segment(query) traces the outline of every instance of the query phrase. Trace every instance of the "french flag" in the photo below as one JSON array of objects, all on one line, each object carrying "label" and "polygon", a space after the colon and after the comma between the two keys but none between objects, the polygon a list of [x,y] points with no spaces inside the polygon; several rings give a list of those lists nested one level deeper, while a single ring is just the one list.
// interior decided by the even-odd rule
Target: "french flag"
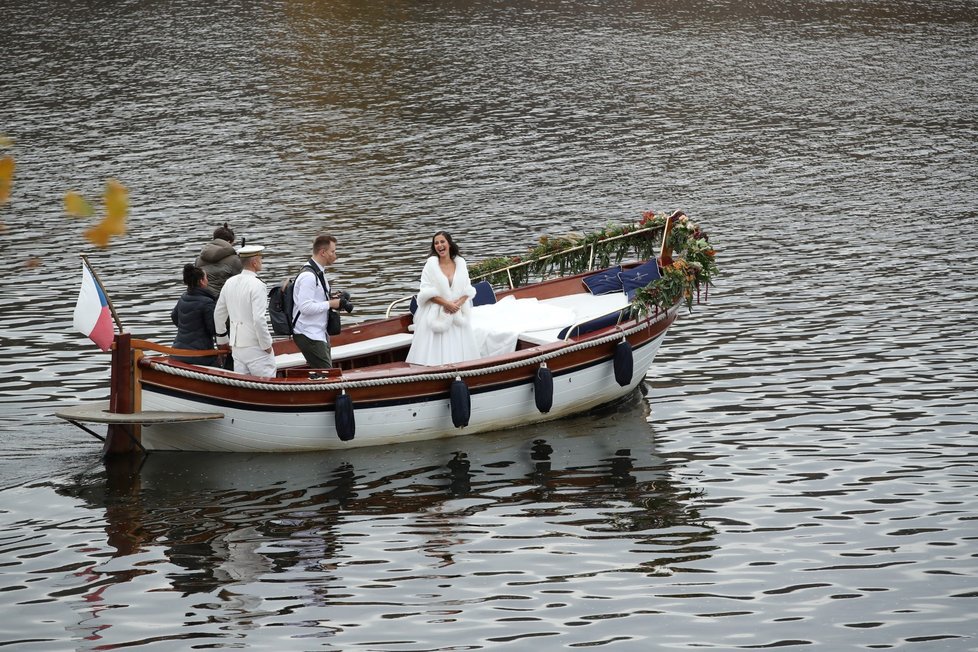
[{"label": "french flag", "polygon": [[93,276],[87,265],[83,263],[81,288],[74,312],[73,324],[78,331],[87,336],[104,351],[108,351],[111,347],[114,335],[114,329],[107,298],[103,289]]}]

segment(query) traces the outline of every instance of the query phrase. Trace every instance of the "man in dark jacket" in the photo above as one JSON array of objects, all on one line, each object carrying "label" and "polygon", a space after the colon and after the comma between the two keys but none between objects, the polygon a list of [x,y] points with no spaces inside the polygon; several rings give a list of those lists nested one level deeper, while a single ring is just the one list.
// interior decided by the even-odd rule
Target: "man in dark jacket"
[{"label": "man in dark jacket", "polygon": [[212,242],[205,245],[196,260],[195,264],[206,272],[209,284],[205,290],[217,299],[226,280],[242,271],[242,263],[233,246],[235,239],[233,231],[225,223],[220,227],[214,230]]}]

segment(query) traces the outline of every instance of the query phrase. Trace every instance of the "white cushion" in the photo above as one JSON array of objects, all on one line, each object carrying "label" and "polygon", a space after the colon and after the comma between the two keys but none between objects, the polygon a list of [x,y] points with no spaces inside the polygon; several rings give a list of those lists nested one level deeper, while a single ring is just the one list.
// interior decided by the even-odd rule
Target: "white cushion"
[{"label": "white cushion", "polygon": [[[331,350],[332,358],[334,362],[394,349],[409,345],[414,337],[412,333],[396,333],[394,334],[332,347]],[[275,360],[277,369],[283,369],[301,366],[305,364],[305,359],[301,352],[276,355]]]}]

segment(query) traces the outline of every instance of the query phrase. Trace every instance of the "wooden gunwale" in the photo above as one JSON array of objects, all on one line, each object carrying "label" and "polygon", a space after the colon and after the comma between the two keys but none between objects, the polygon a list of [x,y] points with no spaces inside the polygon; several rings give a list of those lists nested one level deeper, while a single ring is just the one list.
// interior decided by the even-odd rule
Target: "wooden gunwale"
[{"label": "wooden gunwale", "polygon": [[[329,388],[328,384],[290,378],[261,379],[244,377],[244,379],[271,385],[309,385],[307,390],[281,391],[228,385],[204,379],[179,376],[154,368],[153,361],[160,361],[174,367],[187,369],[217,379],[223,377],[243,380],[242,376],[213,368],[207,369],[157,356],[140,360],[142,386],[157,387],[164,391],[199,397],[206,402],[241,404],[254,407],[310,409],[330,409],[340,390]],[[444,374],[476,370],[483,367],[517,362],[562,349],[577,343],[600,338],[637,324],[637,320],[631,319],[618,326],[611,326],[565,342],[556,342],[476,361],[439,367],[424,367],[398,363],[353,369],[346,372],[337,380],[351,382],[413,376],[423,373]],[[356,403],[397,403],[443,399],[447,396],[451,381],[443,379],[419,380],[375,386],[349,388],[345,390]],[[551,358],[546,363],[556,377],[587,366],[607,361],[613,357],[616,341],[597,347],[574,351]],[[472,393],[479,393],[508,385],[530,382],[538,366],[533,364],[465,378]],[[639,348],[661,335],[675,320],[676,314],[650,323],[647,328],[625,337],[633,348]]]}]

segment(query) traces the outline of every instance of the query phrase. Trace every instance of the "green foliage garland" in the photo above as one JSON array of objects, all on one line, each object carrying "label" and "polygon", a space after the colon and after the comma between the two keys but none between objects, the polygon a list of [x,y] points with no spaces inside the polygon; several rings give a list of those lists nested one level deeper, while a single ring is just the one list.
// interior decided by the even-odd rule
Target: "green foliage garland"
[{"label": "green foliage garland", "polygon": [[[570,275],[617,264],[631,254],[642,260],[653,259],[659,250],[668,215],[647,210],[637,224],[609,225],[603,229],[589,234],[574,233],[559,237],[544,236],[525,256],[494,257],[472,265],[469,270],[472,280],[485,279],[496,286],[520,286],[529,283],[530,277],[545,278],[555,275]],[[698,295],[701,288],[708,288],[719,271],[715,259],[716,252],[704,231],[682,212],[674,216],[668,243],[675,259],[663,267],[661,278],[636,291],[631,307],[634,316],[645,316],[668,310],[682,300],[691,311],[694,294]]]},{"label": "green foliage garland", "polygon": [[[620,262],[630,254],[642,260],[653,257],[658,249],[667,215],[655,215],[650,212],[640,222],[626,225],[610,225],[601,230],[587,234],[573,233],[557,237],[542,236],[537,245],[529,250],[524,256],[496,257],[484,260],[470,266],[469,271],[471,279],[487,279],[493,285],[509,286],[511,275],[514,287],[529,283],[530,277],[543,278],[576,274],[595,268],[606,267]],[[591,259],[592,247],[594,251],[593,264]]]}]

